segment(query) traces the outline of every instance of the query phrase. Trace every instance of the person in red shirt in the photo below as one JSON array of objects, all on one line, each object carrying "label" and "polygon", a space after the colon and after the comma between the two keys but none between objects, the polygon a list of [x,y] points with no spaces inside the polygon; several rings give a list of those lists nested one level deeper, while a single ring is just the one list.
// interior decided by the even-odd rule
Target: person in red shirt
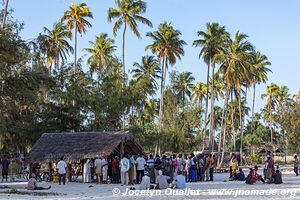
[{"label": "person in red shirt", "polygon": [[252,169],[252,176],[251,180],[252,184],[256,183],[259,179],[260,180],[264,183],[265,183],[264,178],[263,180],[262,176],[257,173],[258,168],[256,165],[253,171]]},{"label": "person in red shirt", "polygon": [[112,169],[112,183],[116,183],[115,184],[119,183],[119,172],[120,174],[119,169],[119,158],[116,156],[112,161],[111,165]]}]

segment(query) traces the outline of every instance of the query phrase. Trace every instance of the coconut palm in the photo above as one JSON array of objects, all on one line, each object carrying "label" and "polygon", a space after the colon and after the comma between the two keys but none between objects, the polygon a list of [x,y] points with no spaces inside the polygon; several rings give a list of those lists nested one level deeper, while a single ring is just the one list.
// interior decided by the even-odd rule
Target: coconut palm
[{"label": "coconut palm", "polygon": [[147,88],[143,88],[147,90],[148,91],[143,91],[151,95],[155,94],[155,90],[157,90],[158,84],[156,80],[160,78],[160,75],[161,71],[158,62],[154,57],[155,56],[149,56],[147,55],[142,57],[142,61],[141,64],[140,64],[136,62],[132,65],[137,68],[133,69],[135,70],[132,70],[133,74],[133,78],[134,78],[138,81],[143,81],[147,86]]},{"label": "coconut palm", "polygon": [[[215,66],[216,62],[212,64],[213,57],[217,54],[224,50],[225,44],[227,41],[229,37],[229,33],[225,31],[225,26],[221,26],[217,23],[213,22],[214,23],[207,23],[206,26],[206,32],[202,31],[198,31],[198,36],[202,38],[196,40],[193,42],[193,46],[198,47],[202,47],[199,54],[199,58],[203,58],[204,62],[206,63],[208,67],[207,74],[207,87],[205,117],[205,121],[207,121],[208,107],[208,95],[209,87],[210,71],[210,67],[212,67],[212,82],[211,80],[212,85],[210,93],[211,93],[211,108],[210,123],[209,140],[209,145],[211,145],[214,130],[213,127],[213,120],[214,98],[214,94],[212,90],[214,89],[214,74]],[[205,133],[206,129],[206,126],[206,122],[203,130]]]},{"label": "coconut palm", "polygon": [[37,38],[37,43],[38,43],[42,53],[46,56],[46,61],[49,66],[50,72],[51,74],[51,69],[53,65],[57,68],[60,61],[66,61],[68,55],[69,57],[70,53],[73,53],[73,49],[69,43],[68,43],[67,39],[69,39],[70,33],[70,31],[61,23],[55,23],[52,30],[51,30],[46,27],[42,28],[44,33],[39,35]]},{"label": "coconut palm", "polygon": [[[192,93],[191,98],[196,104],[200,105],[202,111],[202,109],[203,103],[202,103],[205,98],[206,100],[206,94],[207,88],[205,83],[196,83],[194,87],[192,89]],[[199,133],[202,133],[201,137],[204,138],[204,132],[202,130],[202,113],[201,111],[200,118],[200,128],[201,132]],[[204,147],[204,141],[203,144],[203,149]]]},{"label": "coconut palm", "polygon": [[92,27],[91,23],[88,20],[88,18],[93,18],[93,15],[85,3],[81,3],[77,5],[73,3],[72,3],[68,10],[65,11],[61,21],[66,21],[66,26],[71,32],[74,28],[74,74],[76,74],[77,54],[77,33],[80,33],[81,35],[87,31],[86,27]]},{"label": "coconut palm", "polygon": [[3,13],[1,26],[1,30],[3,31],[5,26],[7,15],[8,8],[9,0],[5,0],[5,3]]},{"label": "coconut palm", "polygon": [[98,83],[100,82],[101,78],[101,74],[103,74],[104,70],[108,70],[110,69],[106,69],[111,61],[113,56],[113,54],[116,50],[115,41],[107,36],[108,35],[104,33],[100,33],[96,38],[95,42],[90,41],[91,48],[85,48],[85,52],[86,51],[90,54],[91,54],[87,61],[89,65],[92,72],[98,72]]},{"label": "coconut palm", "polygon": [[161,84],[160,99],[159,120],[159,125],[161,126],[162,119],[163,115],[163,107],[164,91],[166,76],[166,72],[168,64],[173,65],[176,63],[177,59],[181,59],[184,54],[183,46],[187,44],[185,41],[180,39],[181,33],[180,31],[173,28],[170,23],[165,22],[159,25],[159,27],[157,31],[147,33],[147,36],[153,40],[153,43],[145,47],[146,50],[150,50],[157,55],[158,60],[159,64],[162,60],[162,68],[161,73],[162,71]]},{"label": "coconut palm", "polygon": [[186,97],[190,98],[192,93],[192,90],[194,86],[193,82],[195,79],[192,75],[192,73],[190,72],[183,72],[181,73],[180,73],[178,78],[179,78],[178,82],[176,82],[174,86],[176,91],[177,91],[178,96],[183,105],[183,109],[184,108]]},{"label": "coconut palm", "polygon": [[[229,97],[231,92],[236,91],[237,96],[239,100],[240,122],[240,128],[241,140],[240,153],[242,156],[242,142],[243,138],[242,121],[241,98],[241,88],[243,84],[250,84],[252,80],[253,74],[253,67],[250,62],[252,57],[251,56],[251,52],[253,51],[253,47],[251,43],[247,39],[247,35],[243,34],[238,31],[235,35],[234,39],[229,41],[228,46],[224,52],[221,52],[214,57],[213,62],[217,61],[221,61],[222,63],[218,72],[222,77],[226,85],[226,92],[223,110],[222,119],[225,119],[227,112],[226,113]],[[223,133],[223,146],[222,157],[219,161],[219,165],[221,164],[224,156],[225,139],[226,124],[226,120],[222,123],[221,132],[221,136]]]},{"label": "coconut palm", "polygon": [[265,98],[267,98],[267,102],[265,107],[263,111],[264,111],[264,120],[268,122],[270,131],[270,138],[273,149],[274,152],[273,137],[273,128],[274,120],[273,116],[275,109],[275,107],[278,101],[277,102],[276,97],[280,88],[276,84],[272,83],[269,87],[268,85],[267,88],[266,93],[265,93],[260,96],[264,99]]},{"label": "coconut palm", "polygon": [[253,119],[255,111],[254,110],[255,105],[256,87],[257,84],[264,83],[268,80],[267,75],[268,72],[272,72],[271,71],[267,66],[271,65],[271,64],[266,56],[257,51],[254,51],[253,54],[253,61],[252,63],[254,67],[255,72],[255,76],[253,78],[253,95],[252,112],[252,116],[251,118]]},{"label": "coconut palm", "polygon": [[113,18],[117,18],[113,28],[113,33],[116,37],[117,32],[121,27],[124,23],[123,35],[122,44],[122,54],[123,76],[123,88],[125,85],[125,35],[127,27],[128,26],[138,38],[141,38],[140,32],[138,30],[137,22],[140,22],[149,26],[152,27],[152,25],[151,21],[146,18],[141,16],[142,13],[143,15],[146,11],[146,4],[144,1],[138,0],[116,0],[117,8],[109,8],[108,13],[108,21],[111,22]]}]

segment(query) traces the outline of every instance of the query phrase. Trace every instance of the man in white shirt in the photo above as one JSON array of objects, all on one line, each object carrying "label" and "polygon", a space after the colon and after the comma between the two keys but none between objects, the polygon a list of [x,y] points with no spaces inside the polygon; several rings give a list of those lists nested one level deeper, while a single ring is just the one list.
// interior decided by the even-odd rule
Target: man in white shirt
[{"label": "man in white shirt", "polygon": [[102,170],[103,182],[106,183],[107,183],[108,179],[107,181],[108,175],[108,163],[105,157],[106,156],[103,156],[102,163]]},{"label": "man in white shirt", "polygon": [[144,176],[143,175],[142,180],[139,186],[140,191],[141,190],[145,190],[150,189],[150,178],[148,172],[146,172]]},{"label": "man in white shirt", "polygon": [[62,156],[60,160],[57,164],[57,167],[56,167],[58,171],[59,179],[59,185],[61,185],[61,182],[63,178],[63,183],[65,186],[66,178],[66,169],[67,165],[63,159],[63,157]]},{"label": "man in white shirt", "polygon": [[123,156],[123,157],[120,162],[121,179],[121,185],[128,185],[129,177],[129,160],[130,159],[126,158],[126,156]]},{"label": "man in white shirt", "polygon": [[142,157],[142,153],[136,160],[137,168],[137,184],[139,184],[140,183],[142,178],[144,175],[145,168],[146,162],[144,158]]}]

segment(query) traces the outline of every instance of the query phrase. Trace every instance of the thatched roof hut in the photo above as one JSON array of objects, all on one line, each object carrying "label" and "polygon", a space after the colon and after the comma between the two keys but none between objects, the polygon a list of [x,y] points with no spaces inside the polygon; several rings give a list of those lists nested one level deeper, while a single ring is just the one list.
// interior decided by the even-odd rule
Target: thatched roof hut
[{"label": "thatched roof hut", "polygon": [[125,131],[119,131],[117,132],[83,132],[61,133],[44,133],[35,144],[30,152],[29,151],[28,157],[31,162],[47,162],[56,161],[63,156],[66,161],[77,161],[83,159],[94,158],[98,155],[103,152],[107,154],[107,155],[112,154],[118,155],[129,154],[135,155],[143,152],[142,148],[133,137],[132,135]]}]

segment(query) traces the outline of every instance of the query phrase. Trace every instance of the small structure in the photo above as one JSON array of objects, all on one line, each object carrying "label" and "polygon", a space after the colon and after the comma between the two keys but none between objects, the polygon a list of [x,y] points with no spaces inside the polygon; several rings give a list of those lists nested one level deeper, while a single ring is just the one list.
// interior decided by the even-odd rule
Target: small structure
[{"label": "small structure", "polygon": [[125,131],[119,131],[115,132],[82,132],[60,133],[44,133],[33,146],[27,157],[30,163],[49,163],[50,172],[54,162],[55,164],[62,156],[68,164],[78,162],[83,163],[87,159],[91,159],[95,158],[102,153],[113,156],[118,156],[120,157],[127,154],[135,155],[139,154],[143,152],[142,148],[129,132]]},{"label": "small structure", "polygon": [[77,161],[83,159],[94,158],[101,153],[110,154],[121,156],[125,154],[137,155],[143,152],[142,148],[133,137],[132,135],[127,132],[123,131],[119,131],[117,132],[82,132],[60,133],[45,133],[40,137],[31,150],[28,155],[31,162],[57,162],[62,156],[68,162]]}]

